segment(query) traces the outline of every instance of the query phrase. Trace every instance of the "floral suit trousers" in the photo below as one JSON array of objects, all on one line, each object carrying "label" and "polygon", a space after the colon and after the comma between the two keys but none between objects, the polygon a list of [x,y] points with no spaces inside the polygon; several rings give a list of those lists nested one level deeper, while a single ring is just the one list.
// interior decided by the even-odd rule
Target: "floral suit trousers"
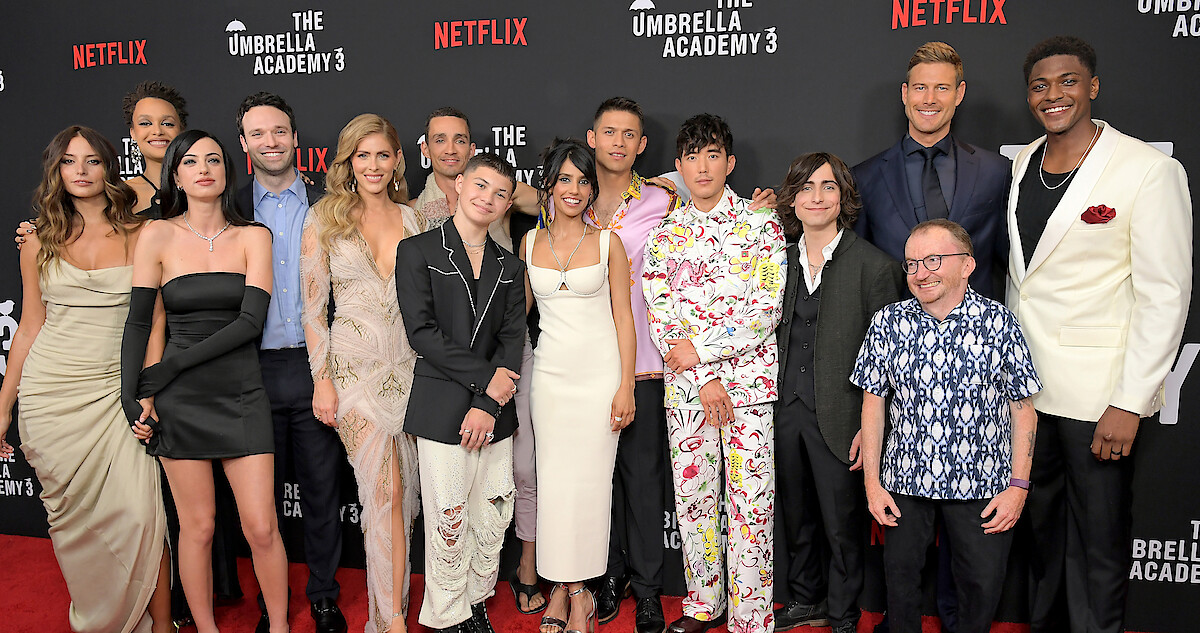
[{"label": "floral suit trousers", "polygon": [[[728,627],[731,633],[770,633],[774,630],[773,609],[774,459],[774,423],[772,402],[736,408],[734,421],[719,428],[705,423],[704,411],[668,408],[667,415],[676,508],[684,558],[688,594],[683,603],[683,614],[705,622],[720,616],[728,606]],[[723,547],[718,503],[724,495],[728,522],[728,545]]]}]

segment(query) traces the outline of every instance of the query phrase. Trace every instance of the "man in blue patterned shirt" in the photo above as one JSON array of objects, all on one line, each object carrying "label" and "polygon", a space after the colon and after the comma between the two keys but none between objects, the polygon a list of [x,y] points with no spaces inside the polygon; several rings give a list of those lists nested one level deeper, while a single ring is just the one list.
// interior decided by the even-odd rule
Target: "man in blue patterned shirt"
[{"label": "man in blue patterned shirt", "polygon": [[[883,307],[873,318],[849,380],[864,389],[862,433],[866,493],[870,512],[886,530],[884,561],[889,618],[896,633],[921,632],[921,573],[934,532],[935,515],[940,512],[953,548],[953,571],[957,580],[959,633],[988,633],[1001,594],[1013,528],[1026,500],[1037,419],[1029,397],[1041,389],[1024,337],[1013,314],[1000,304],[976,293],[966,282],[976,266],[970,238],[960,225],[944,219],[924,222],[913,228],[906,244],[904,267],[913,298]],[[886,399],[891,394],[891,425],[882,459]]]}]

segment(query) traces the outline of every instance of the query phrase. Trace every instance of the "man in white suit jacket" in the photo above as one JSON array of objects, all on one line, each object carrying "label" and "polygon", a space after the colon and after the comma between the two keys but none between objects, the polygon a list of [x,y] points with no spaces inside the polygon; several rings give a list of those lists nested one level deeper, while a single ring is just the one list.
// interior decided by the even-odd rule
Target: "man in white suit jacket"
[{"label": "man in white suit jacket", "polygon": [[[1031,562],[1031,622],[1033,631],[1121,632],[1130,558],[1129,522],[1131,463],[1129,457],[1141,418],[1153,416],[1163,404],[1163,382],[1177,353],[1191,297],[1192,228],[1190,196],[1185,172],[1178,161],[1090,116],[1090,105],[1099,93],[1093,48],[1075,37],[1055,37],[1038,44],[1025,59],[1029,108],[1048,133],[1022,150],[1015,160],[1008,215],[1011,252],[1007,301],[1023,328],[1045,388],[1033,398],[1040,420],[1028,500],[1028,527],[1034,531],[1035,550]],[[1065,591],[1066,614],[1055,608]]]}]

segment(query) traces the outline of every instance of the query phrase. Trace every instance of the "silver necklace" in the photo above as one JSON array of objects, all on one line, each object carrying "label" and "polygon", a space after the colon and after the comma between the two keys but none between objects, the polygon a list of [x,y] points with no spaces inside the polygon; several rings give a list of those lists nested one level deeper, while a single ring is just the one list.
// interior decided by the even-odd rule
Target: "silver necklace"
[{"label": "silver necklace", "polygon": [[558,267],[560,274],[560,280],[559,287],[566,286],[569,288],[569,284],[567,284],[566,275],[567,269],[577,251],[587,234],[587,230],[585,225],[583,233],[575,247],[570,254],[565,265],[560,261],[554,249],[552,232],[547,228],[547,237],[549,245],[551,249],[551,253]]},{"label": "silver necklace", "polygon": [[1101,126],[1097,125],[1093,137],[1085,151],[1081,156],[1076,165],[1067,175],[1063,181],[1052,187],[1047,184],[1045,180],[1044,161],[1047,151],[1044,146],[1039,167],[1039,177],[1044,187],[1048,190],[1054,191],[1066,184],[1072,177],[1090,151],[1097,139],[1100,132]]},{"label": "silver necklace", "polygon": [[464,246],[479,249],[483,248],[486,244],[486,235],[485,238],[485,242],[478,244],[474,244],[464,239],[462,239]]},{"label": "silver necklace", "polygon": [[209,252],[213,252],[214,248],[213,244],[214,240],[222,234],[231,224],[228,220],[223,227],[210,237],[200,233],[189,223],[186,211],[183,216],[184,222],[191,232],[202,239],[206,240],[209,244]]}]

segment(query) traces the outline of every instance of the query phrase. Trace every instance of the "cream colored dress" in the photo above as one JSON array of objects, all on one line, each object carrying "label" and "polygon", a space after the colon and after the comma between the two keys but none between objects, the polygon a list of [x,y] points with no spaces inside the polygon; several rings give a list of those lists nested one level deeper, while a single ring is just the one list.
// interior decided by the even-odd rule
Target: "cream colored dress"
[{"label": "cream colored dress", "polygon": [[[392,612],[407,612],[409,587],[407,569],[399,607],[393,604],[391,508],[393,499],[391,476],[393,455],[397,459],[402,493],[406,545],[419,507],[416,445],[414,439],[402,431],[412,382],[416,354],[408,343],[397,301],[394,270],[378,271],[366,240],[356,231],[348,238],[335,240],[328,252],[321,249],[313,214],[308,215],[302,239],[301,275],[304,294],[303,322],[318,334],[315,340],[308,340],[310,365],[315,379],[332,378],[338,396],[337,429],[352,464],[362,506],[369,606],[366,633],[388,631]],[[406,238],[420,232],[423,224],[410,208],[401,204]],[[327,313],[331,289],[335,310],[332,327],[328,326]]]},{"label": "cream colored dress", "polygon": [[608,282],[608,249],[611,231],[605,230],[600,233],[601,262],[568,270],[563,276],[557,269],[537,267],[531,263],[536,229],[526,235],[526,261],[530,284],[540,312],[541,333],[534,351],[530,404],[536,444],[537,494],[537,572],[553,582],[577,582],[605,574],[609,547],[612,481],[619,432],[611,431],[611,405],[620,383],[621,362]]},{"label": "cream colored dress", "polygon": [[22,370],[18,401],[21,448],[43,487],[41,498],[47,511],[53,547],[71,597],[69,619],[72,630],[80,633],[149,632],[152,624],[146,608],[155,588],[167,532],[157,463],[132,434],[120,403],[120,350],[131,290],[132,266],[125,266],[86,271],[61,260],[49,264],[39,281],[47,317],[31,348]]}]

